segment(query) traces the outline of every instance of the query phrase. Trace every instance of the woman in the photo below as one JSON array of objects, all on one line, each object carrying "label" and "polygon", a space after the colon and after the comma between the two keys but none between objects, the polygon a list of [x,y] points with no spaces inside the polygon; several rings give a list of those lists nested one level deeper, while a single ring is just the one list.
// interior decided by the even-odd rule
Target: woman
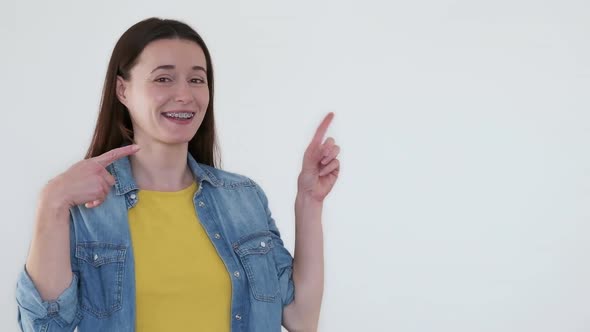
[{"label": "woman", "polygon": [[296,229],[295,260],[285,248],[261,188],[247,177],[218,169],[214,160],[215,138],[213,102],[213,71],[209,51],[200,36],[186,24],[177,21],[152,18],[136,24],[123,34],[115,47],[108,67],[96,129],[86,158],[51,180],[41,191],[30,251],[17,285],[18,319],[22,331],[81,331],[280,331],[281,322],[288,330],[312,331],[317,328],[323,289],[323,247],[321,219],[323,201],[334,185],[339,172],[338,147],[332,138],[322,141],[334,114],[330,112],[320,125],[304,155],[295,205]]}]

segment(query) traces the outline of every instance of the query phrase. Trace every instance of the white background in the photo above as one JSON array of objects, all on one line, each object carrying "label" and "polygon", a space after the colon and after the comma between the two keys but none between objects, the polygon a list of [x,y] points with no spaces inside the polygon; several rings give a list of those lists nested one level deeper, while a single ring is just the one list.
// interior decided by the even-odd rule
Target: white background
[{"label": "white background", "polygon": [[48,1],[36,3],[4,0],[0,6],[1,70],[0,170],[2,175],[0,251],[2,266],[0,289],[0,331],[17,331],[14,285],[28,251],[38,191],[45,182],[83,157],[93,132],[107,62],[116,40],[132,24],[151,16],[184,20],[201,33],[211,50],[216,74],[216,115],[225,169],[252,177],[263,186],[287,247],[294,249],[294,196],[303,151],[324,115],[331,110],[337,114],[328,133],[341,147],[341,177],[326,202],[323,221],[325,232],[326,283],[320,331],[471,332],[475,331],[530,332],[559,331],[590,331],[590,112],[590,3],[586,1],[451,1],[215,1]]}]

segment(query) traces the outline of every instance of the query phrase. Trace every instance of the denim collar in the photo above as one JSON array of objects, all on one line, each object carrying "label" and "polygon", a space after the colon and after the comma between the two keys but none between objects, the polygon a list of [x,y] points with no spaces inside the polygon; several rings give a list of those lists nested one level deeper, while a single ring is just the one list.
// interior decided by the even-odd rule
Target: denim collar
[{"label": "denim collar", "polygon": [[[113,162],[107,167],[115,178],[115,191],[116,195],[123,195],[135,190],[139,189],[135,181],[132,173],[130,161],[128,155]],[[209,170],[210,166],[198,163],[191,154],[189,151],[187,154],[187,163],[192,172],[194,177],[199,180],[201,188],[203,180],[207,182],[216,187],[223,185],[223,182],[220,180]]]}]

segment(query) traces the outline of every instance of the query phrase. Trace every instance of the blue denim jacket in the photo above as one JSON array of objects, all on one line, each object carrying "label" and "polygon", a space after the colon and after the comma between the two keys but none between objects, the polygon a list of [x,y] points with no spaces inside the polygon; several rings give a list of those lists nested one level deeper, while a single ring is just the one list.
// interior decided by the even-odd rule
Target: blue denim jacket
[{"label": "blue denim jacket", "polygon": [[[128,222],[128,210],[138,203],[138,188],[132,175],[129,159],[125,156],[106,168],[115,177],[116,182],[104,202],[96,208],[88,209],[81,205],[70,208],[70,242],[73,277],[71,284],[56,300],[43,301],[25,269],[21,271],[17,284],[16,295],[18,306],[18,320],[21,330],[50,332],[71,331],[77,326],[79,332],[110,331],[135,331],[135,288],[134,259]],[[232,290],[231,309],[231,331],[281,331],[282,308],[294,299],[294,286],[292,278],[292,256],[284,246],[268,206],[267,198],[261,188],[253,181],[247,177],[198,163],[189,153],[188,164],[200,186],[193,199],[196,213],[230,274]]]}]

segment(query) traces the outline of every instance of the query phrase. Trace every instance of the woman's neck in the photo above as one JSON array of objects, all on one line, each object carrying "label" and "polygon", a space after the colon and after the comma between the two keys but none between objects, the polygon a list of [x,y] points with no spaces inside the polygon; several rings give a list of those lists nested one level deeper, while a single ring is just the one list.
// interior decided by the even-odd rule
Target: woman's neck
[{"label": "woman's neck", "polygon": [[188,143],[173,145],[153,143],[149,144],[139,144],[141,148],[136,154],[129,156],[132,172],[136,183],[140,189],[158,191],[178,191],[191,185],[195,180],[187,163]]}]

